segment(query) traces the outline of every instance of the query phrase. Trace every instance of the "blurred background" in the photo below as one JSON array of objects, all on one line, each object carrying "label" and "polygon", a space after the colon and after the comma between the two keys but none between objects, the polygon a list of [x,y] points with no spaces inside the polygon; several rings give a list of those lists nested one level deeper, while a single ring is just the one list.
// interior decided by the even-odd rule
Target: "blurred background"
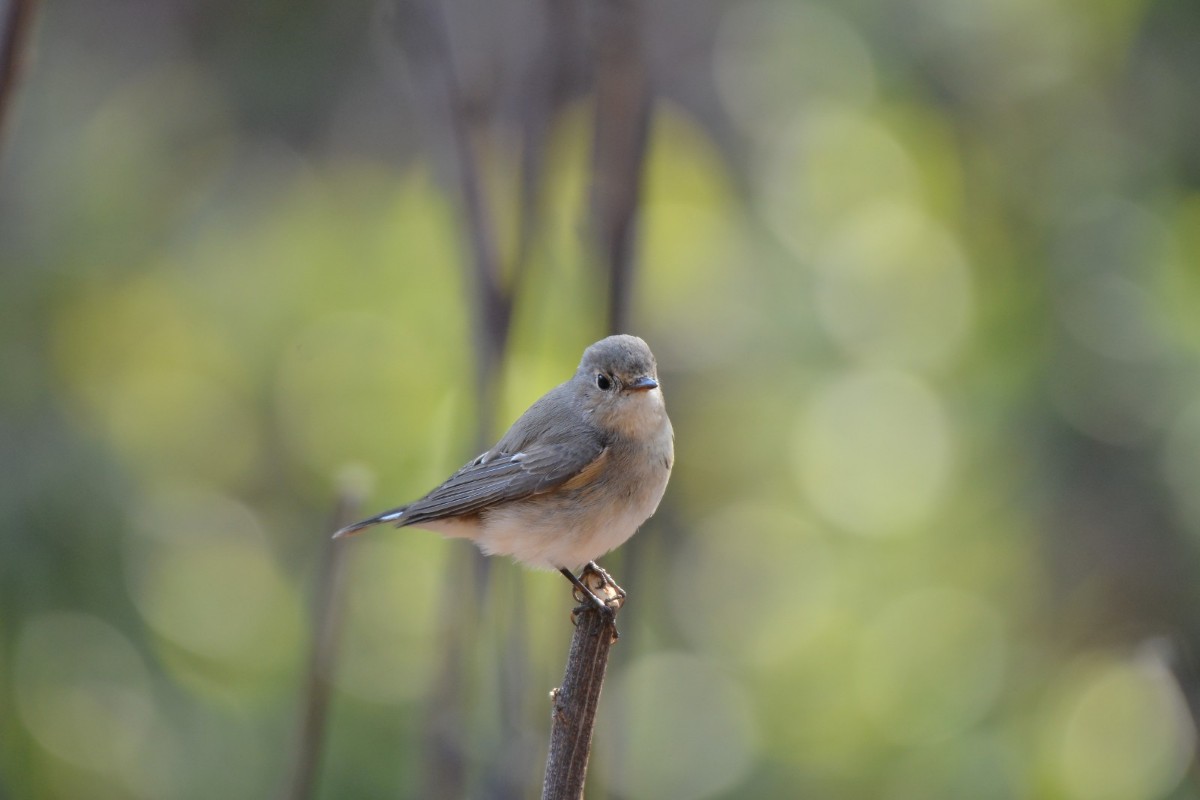
[{"label": "blurred background", "polygon": [[630,591],[601,704],[588,798],[1200,799],[1196,727],[1200,611],[1200,5],[1188,0],[728,0],[556,0],[241,3],[230,0],[60,0],[38,6],[21,81],[7,96],[0,189],[0,798],[532,797],[541,785],[551,705],[571,633],[567,584],[421,531],[380,530],[332,550],[337,506],[371,514],[421,495],[496,436],[534,399],[572,373],[583,347],[615,328],[643,336],[656,352],[677,437],[677,468],[662,508],[634,540],[602,561]]}]

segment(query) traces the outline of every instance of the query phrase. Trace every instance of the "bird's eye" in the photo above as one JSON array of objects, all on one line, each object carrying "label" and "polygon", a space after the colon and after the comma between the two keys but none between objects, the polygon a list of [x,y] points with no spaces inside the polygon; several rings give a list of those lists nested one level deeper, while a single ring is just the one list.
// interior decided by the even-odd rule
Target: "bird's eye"
[{"label": "bird's eye", "polygon": [[599,389],[603,391],[609,390],[612,386],[612,382],[610,378],[603,373],[598,373],[596,376],[596,384]]}]

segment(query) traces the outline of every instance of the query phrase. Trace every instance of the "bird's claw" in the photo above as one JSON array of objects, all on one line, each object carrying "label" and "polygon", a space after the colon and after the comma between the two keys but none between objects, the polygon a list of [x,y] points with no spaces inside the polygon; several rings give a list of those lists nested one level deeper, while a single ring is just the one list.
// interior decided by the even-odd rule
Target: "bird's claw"
[{"label": "bird's claw", "polygon": [[599,588],[604,589],[611,589],[615,599],[621,601],[616,604],[618,608],[622,605],[627,595],[626,591],[612,578],[610,574],[595,562],[591,560],[584,568],[584,576],[590,571],[598,575],[602,582]]},{"label": "bird's claw", "polygon": [[[570,612],[572,623],[577,624],[577,615],[588,610],[595,610],[607,621],[612,621],[617,611],[622,607],[627,595],[625,591],[614,581],[608,573],[593,562],[589,562],[578,578],[564,568],[563,572],[573,584],[573,598],[580,604]],[[614,639],[617,637],[614,624]]]}]

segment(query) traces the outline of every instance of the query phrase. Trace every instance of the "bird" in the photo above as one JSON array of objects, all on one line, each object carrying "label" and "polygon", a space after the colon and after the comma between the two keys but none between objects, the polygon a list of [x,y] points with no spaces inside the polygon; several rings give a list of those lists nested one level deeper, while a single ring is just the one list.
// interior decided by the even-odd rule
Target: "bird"
[{"label": "bird", "polygon": [[517,419],[495,446],[479,455],[422,498],[339,529],[334,538],[348,537],[379,524],[428,529],[450,538],[468,538],[487,555],[505,555],[532,568],[558,570],[581,592],[583,599],[604,613],[613,610],[574,574],[581,567],[592,568],[622,601],[626,594],[594,560],[627,541],[660,505],[674,464],[674,432],[667,413],[653,354],[644,339],[624,334],[606,337],[586,348],[574,376],[545,394]]}]

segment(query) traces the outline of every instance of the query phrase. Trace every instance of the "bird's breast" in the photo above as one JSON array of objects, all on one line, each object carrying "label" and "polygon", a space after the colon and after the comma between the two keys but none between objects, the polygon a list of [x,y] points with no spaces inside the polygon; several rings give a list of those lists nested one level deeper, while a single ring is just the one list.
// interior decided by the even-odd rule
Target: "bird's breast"
[{"label": "bird's breast", "polygon": [[599,557],[623,543],[654,513],[665,491],[673,459],[669,422],[665,434],[638,440],[615,437],[597,459],[574,478],[554,490],[516,502],[499,505],[483,512],[481,529],[475,540],[487,554],[507,554],[530,566],[545,568],[576,568]]}]

